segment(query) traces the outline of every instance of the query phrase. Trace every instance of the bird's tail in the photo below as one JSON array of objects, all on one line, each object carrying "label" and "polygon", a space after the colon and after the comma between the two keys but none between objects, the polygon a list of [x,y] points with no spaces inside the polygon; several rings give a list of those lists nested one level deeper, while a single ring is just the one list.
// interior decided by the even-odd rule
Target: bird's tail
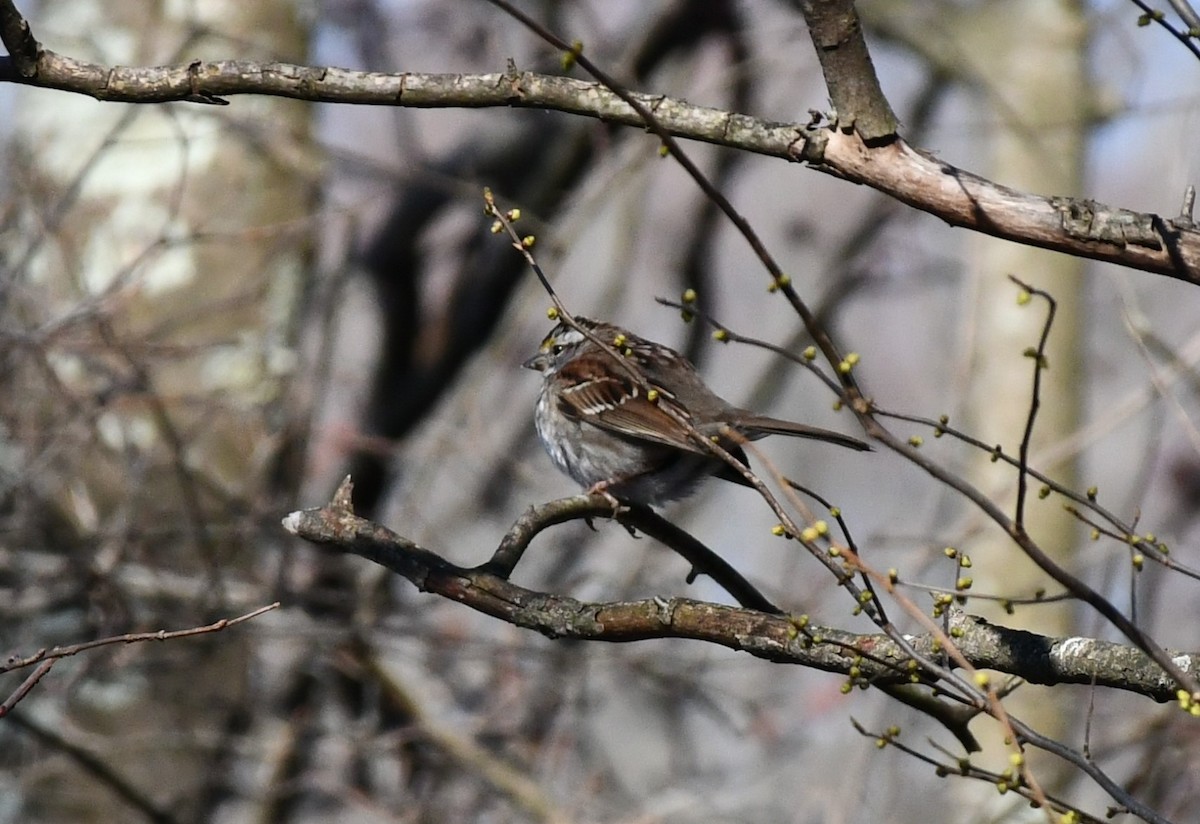
[{"label": "bird's tail", "polygon": [[737,429],[752,439],[774,434],[807,438],[833,443],[856,451],[871,451],[872,447],[866,443],[853,437],[837,432],[808,425],[760,415],[747,414],[737,420]]}]

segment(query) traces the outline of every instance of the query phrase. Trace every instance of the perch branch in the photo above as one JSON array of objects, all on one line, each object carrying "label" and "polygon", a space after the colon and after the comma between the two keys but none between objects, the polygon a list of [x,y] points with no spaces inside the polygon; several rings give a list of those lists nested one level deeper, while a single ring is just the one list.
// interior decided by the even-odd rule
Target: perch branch
[{"label": "perch branch", "polygon": [[[354,515],[350,500],[351,483],[346,479],[328,506],[290,513],[282,523],[289,532],[310,542],[374,561],[405,577],[420,589],[449,598],[478,611],[548,636],[625,643],[656,638],[683,638],[710,642],[775,662],[796,664],[848,676],[856,667],[856,683],[871,685],[908,683],[910,655],[884,633],[859,634],[808,624],[804,618],[679,598],[592,603],[523,588],[498,575],[486,564],[473,568],[460,567],[381,526]],[[971,666],[1008,673],[1035,684],[1079,684],[1121,689],[1161,701],[1175,699],[1176,682],[1142,651],[1127,645],[1080,637],[1057,638],[991,624],[978,617],[956,614],[952,623],[962,633],[954,642]],[[556,524],[566,520],[565,510],[573,508],[577,518],[611,512],[611,506],[598,496],[583,496],[559,502],[551,517]],[[937,656],[933,636],[917,635],[905,639],[923,656]],[[1189,671],[1200,669],[1200,654],[1171,653],[1176,666]]]}]

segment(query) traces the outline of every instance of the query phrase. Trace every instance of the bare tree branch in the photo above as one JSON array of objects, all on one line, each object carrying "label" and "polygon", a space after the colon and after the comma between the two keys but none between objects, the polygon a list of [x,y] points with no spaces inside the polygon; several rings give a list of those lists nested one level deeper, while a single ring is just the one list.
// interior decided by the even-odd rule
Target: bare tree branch
[{"label": "bare tree branch", "polygon": [[28,23],[10,0],[4,0],[0,5],[0,39],[9,51],[13,65],[21,78],[33,78],[38,70],[37,61],[42,48],[34,37]]},{"label": "bare tree branch", "polygon": [[[709,576],[745,608],[773,614],[783,614],[783,610],[773,604],[726,561],[690,534],[644,505],[623,504],[615,519],[631,530],[638,530],[668,546],[692,565],[689,582],[701,574]],[[507,580],[532,540],[538,533],[553,525],[590,517],[613,517],[612,505],[598,496],[578,495],[533,507],[520,517],[501,541],[491,559],[481,568]]]},{"label": "bare tree branch", "polygon": [[1112,207],[1086,199],[1037,196],[1011,189],[945,163],[899,139],[890,144],[873,148],[867,146],[859,136],[834,129],[811,130],[809,139],[796,142],[796,156],[824,170],[877,189],[909,205],[943,218],[947,223],[1016,242],[1162,274],[1189,282],[1200,282],[1200,233],[1181,222],[1156,215]]},{"label": "bare tree branch", "polygon": [[55,659],[51,659],[42,662],[3,703],[0,703],[0,718],[6,717],[17,704],[26,697],[50,670],[55,663]]},{"label": "bare tree branch", "polygon": [[[915,208],[936,215],[952,225],[1085,258],[1106,261],[1191,282],[1200,282],[1200,233],[1186,222],[1109,206],[1085,199],[1040,196],[1013,190],[936,159],[896,138],[888,141],[877,135],[870,146],[859,133],[835,123],[826,126],[773,122],[658,95],[630,93],[672,135],[784,159],[808,162],[818,169],[879,190]],[[222,104],[226,95],[257,94],[320,102],[431,108],[515,107],[562,111],[624,125],[646,127],[644,119],[615,93],[596,83],[517,70],[513,65],[504,73],[476,74],[380,73],[251,61],[197,61],[184,65],[149,67],[108,67],[76,60],[49,50],[34,49],[34,66],[27,68],[33,36],[9,0],[0,0],[0,34],[12,56],[0,59],[0,80],[83,94],[105,101],[146,104],[179,101]]]},{"label": "bare tree branch", "polygon": [[862,31],[862,24],[852,0],[805,0],[799,4],[806,21],[840,127],[855,130],[869,143],[879,140],[889,141],[896,133],[898,121],[882,91]]},{"label": "bare tree branch", "polygon": [[0,673],[32,665],[43,661],[69,657],[94,648],[108,645],[133,643],[151,641],[162,641],[218,632],[255,618],[280,606],[278,601],[231,619],[221,619],[213,623],[203,626],[171,631],[162,630],[151,632],[131,633],[103,638],[66,646],[43,649],[26,657],[11,656],[0,664]]},{"label": "bare tree branch", "polygon": [[[379,525],[355,516],[349,499],[353,484],[346,478],[328,506],[290,513],[282,522],[288,531],[310,542],[369,559],[399,573],[423,591],[447,597],[483,613],[554,638],[623,642],[660,638],[685,638],[713,643],[779,663],[791,663],[849,676],[853,667],[855,682],[864,685],[910,683],[911,659],[895,641],[883,633],[861,634],[809,624],[804,616],[782,615],[682,598],[592,603],[523,588],[496,574],[487,564],[464,569]],[[997,670],[1037,684],[1086,684],[1124,690],[1162,701],[1175,699],[1176,682],[1143,652],[1131,646],[1080,637],[1056,638],[995,625],[959,612],[952,621],[956,647],[975,668]],[[589,499],[581,496],[542,510],[542,526],[564,522],[572,505],[575,519],[598,513],[585,506]],[[938,656],[934,637],[914,635],[907,640],[922,656]],[[1178,666],[1188,672],[1200,668],[1200,654],[1171,653]],[[534,525],[526,515],[506,537],[526,532]],[[594,496],[596,510],[612,507],[599,496]]]},{"label": "bare tree branch", "polygon": [[1005,792],[1015,792],[1032,801],[1048,802],[1048,808],[1056,813],[1074,812],[1075,817],[1070,820],[1079,824],[1101,824],[1102,820],[1079,810],[1060,798],[1044,795],[1039,800],[1031,789],[1013,778],[1011,774],[1005,775],[979,767],[964,759],[958,759],[953,763],[942,762],[916,748],[899,740],[899,736],[895,731],[871,732],[853,717],[851,722],[857,732],[866,737],[875,738],[878,747],[893,746],[910,756],[935,768],[939,776],[955,774],[1005,788]]}]

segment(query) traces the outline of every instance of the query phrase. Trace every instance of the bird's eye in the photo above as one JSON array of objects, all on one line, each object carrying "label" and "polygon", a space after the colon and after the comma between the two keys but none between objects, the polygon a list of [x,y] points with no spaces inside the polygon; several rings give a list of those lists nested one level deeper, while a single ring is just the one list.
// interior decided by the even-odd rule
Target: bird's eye
[{"label": "bird's eye", "polygon": [[551,350],[552,354],[556,356],[562,353],[562,352],[566,347],[562,344],[555,343],[557,344],[552,345]]}]

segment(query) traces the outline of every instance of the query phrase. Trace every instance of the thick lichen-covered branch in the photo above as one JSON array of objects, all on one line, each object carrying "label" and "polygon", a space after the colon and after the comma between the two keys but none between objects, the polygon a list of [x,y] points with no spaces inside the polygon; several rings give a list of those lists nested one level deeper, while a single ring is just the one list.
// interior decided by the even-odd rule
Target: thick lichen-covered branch
[{"label": "thick lichen-covered branch", "polygon": [[[658,638],[681,638],[713,643],[779,663],[790,663],[845,675],[864,685],[909,684],[920,668],[894,640],[881,633],[852,633],[837,628],[813,625],[802,617],[674,597],[599,603],[533,590],[513,584],[486,563],[473,568],[460,567],[381,526],[354,515],[350,500],[351,485],[348,478],[328,506],[291,513],[283,522],[288,531],[308,541],[374,561],[405,577],[421,590],[449,598],[481,612],[550,637],[627,643]],[[1089,638],[1056,638],[994,625],[973,616],[958,613],[953,620],[956,647],[973,667],[1003,672],[1036,684],[1079,684],[1126,690],[1161,702],[1175,698],[1175,686],[1167,674],[1137,648]],[[601,496],[577,496],[540,511],[543,522],[526,516],[513,528],[527,534],[546,524],[563,522],[569,513],[576,518],[602,515],[607,504]],[[921,656],[937,656],[937,642],[932,636],[918,635],[906,639]],[[1200,668],[1200,654],[1173,654],[1175,662],[1187,672]]]},{"label": "thick lichen-covered branch", "polygon": [[[774,122],[660,96],[638,94],[671,135],[789,160],[802,161],[852,182],[868,185],[955,225],[1018,242],[1200,283],[1200,231],[1159,215],[1115,208],[1089,200],[1041,196],[1009,189],[915,150],[899,139],[882,146],[870,147],[858,133],[823,127]],[[597,83],[529,72],[481,74],[387,74],[276,63],[221,61],[159,67],[105,67],[42,51],[33,77],[22,76],[13,58],[0,58],[0,80],[89,95],[104,101],[147,104],[179,101],[218,104],[237,94],[265,94],[319,102],[438,108],[516,107],[555,110],[643,128],[642,118],[616,95]]]}]

